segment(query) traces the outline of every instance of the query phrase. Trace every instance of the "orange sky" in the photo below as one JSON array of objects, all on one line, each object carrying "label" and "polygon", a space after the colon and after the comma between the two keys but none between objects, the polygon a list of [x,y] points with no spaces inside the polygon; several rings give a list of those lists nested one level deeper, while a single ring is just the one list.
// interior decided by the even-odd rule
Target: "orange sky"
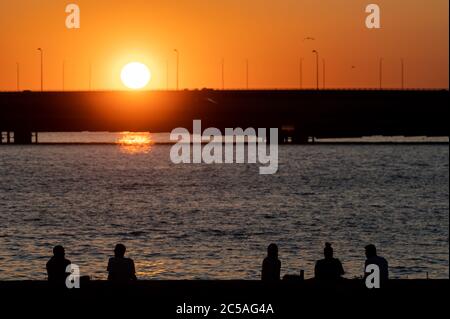
[{"label": "orange sky", "polygon": [[[139,61],[148,65],[154,75],[148,89],[166,89],[166,60],[169,64],[169,88],[175,88],[175,47],[180,51],[180,88],[221,88],[221,59],[225,59],[225,88],[244,88],[246,83],[245,58],[250,60],[250,88],[296,88],[299,84],[298,59],[304,56],[304,87],[315,86],[315,59],[311,51],[316,48],[327,61],[326,87],[378,87],[378,58],[382,56],[385,62],[384,87],[400,87],[400,58],[406,60],[406,87],[448,88],[449,82],[449,4],[448,0],[377,0],[382,10],[382,29],[370,30],[365,28],[365,7],[371,0],[168,0],[0,0],[0,91],[16,90],[16,61],[21,65],[21,89],[39,90],[39,46],[45,50],[45,90],[62,90],[62,61],[66,60],[66,90],[84,90],[88,88],[89,60],[93,65],[93,89],[125,89],[120,81],[120,69],[126,62]],[[77,3],[81,10],[81,30],[68,30],[65,26],[65,7],[70,2]],[[315,37],[317,41],[302,41],[307,36]]]}]

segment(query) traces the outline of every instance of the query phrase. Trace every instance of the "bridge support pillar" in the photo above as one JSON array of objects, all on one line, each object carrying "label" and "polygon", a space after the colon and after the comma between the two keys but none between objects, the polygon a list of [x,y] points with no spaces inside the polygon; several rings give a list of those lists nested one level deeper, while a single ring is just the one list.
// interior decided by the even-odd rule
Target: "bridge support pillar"
[{"label": "bridge support pillar", "polygon": [[23,144],[25,145],[32,144],[33,140],[32,136],[33,134],[32,132],[28,131],[15,131],[14,134],[14,144]]},{"label": "bridge support pillar", "polygon": [[284,144],[288,144],[289,142],[289,137],[283,130],[279,130],[278,142],[280,145]]},{"label": "bridge support pillar", "polygon": [[[279,129],[278,132],[278,144],[284,144],[288,143],[288,137],[283,130]],[[266,143],[269,144],[271,143],[270,133],[270,129],[267,129]]]},{"label": "bridge support pillar", "polygon": [[294,134],[292,138],[292,143],[295,144],[307,144],[309,142],[309,138],[308,134],[304,134],[300,132],[294,132]]}]

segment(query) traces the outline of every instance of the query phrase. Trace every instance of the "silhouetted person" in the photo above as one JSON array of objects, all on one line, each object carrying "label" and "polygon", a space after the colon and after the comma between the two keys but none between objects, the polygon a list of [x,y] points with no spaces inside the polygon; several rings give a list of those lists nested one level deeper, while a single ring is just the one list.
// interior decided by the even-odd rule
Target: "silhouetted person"
[{"label": "silhouetted person", "polygon": [[330,243],[326,243],[324,250],[324,259],[317,261],[315,267],[315,279],[323,281],[334,281],[340,279],[343,274],[345,273],[341,262],[337,259],[333,257],[333,249]]},{"label": "silhouetted person", "polygon": [[268,253],[266,258],[264,259],[262,267],[262,272],[261,279],[264,281],[279,281],[280,279],[281,262],[278,258],[278,246],[275,244],[269,244],[267,251]]},{"label": "silhouetted person", "polygon": [[127,282],[137,280],[135,272],[135,268],[134,261],[129,258],[125,258],[126,247],[122,244],[116,244],[114,252],[115,256],[109,259],[107,270],[109,272],[108,279],[111,281],[124,283]]},{"label": "silhouetted person", "polygon": [[67,276],[71,274],[66,272],[66,268],[71,264],[70,260],[65,258],[65,248],[59,245],[53,248],[53,255],[47,263],[46,266],[48,276],[48,280],[51,284],[61,286],[65,285],[65,281]]},{"label": "silhouetted person", "polygon": [[[382,257],[377,255],[377,250],[375,245],[371,244],[370,244],[365,247],[365,253],[367,258],[365,262],[365,269],[369,264],[374,264],[378,266],[380,270],[380,280],[383,281],[387,281],[389,276],[388,263],[386,259]],[[365,272],[365,277],[370,274]]]}]

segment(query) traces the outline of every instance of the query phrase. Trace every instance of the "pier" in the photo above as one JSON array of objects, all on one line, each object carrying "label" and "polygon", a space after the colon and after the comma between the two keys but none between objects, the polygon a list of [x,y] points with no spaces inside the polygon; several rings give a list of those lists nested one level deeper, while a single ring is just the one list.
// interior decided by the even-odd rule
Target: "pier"
[{"label": "pier", "polygon": [[154,132],[169,132],[178,127],[191,128],[193,120],[200,119],[205,127],[215,127],[223,131],[227,128],[279,128],[279,143],[294,143],[299,144],[312,142],[317,138],[346,138],[378,135],[383,136],[448,136],[449,90],[216,90],[205,89],[201,90],[145,91],[46,92],[0,92],[0,120],[1,144],[27,144],[38,143],[38,132],[66,132],[99,131],[120,132],[125,131]]}]

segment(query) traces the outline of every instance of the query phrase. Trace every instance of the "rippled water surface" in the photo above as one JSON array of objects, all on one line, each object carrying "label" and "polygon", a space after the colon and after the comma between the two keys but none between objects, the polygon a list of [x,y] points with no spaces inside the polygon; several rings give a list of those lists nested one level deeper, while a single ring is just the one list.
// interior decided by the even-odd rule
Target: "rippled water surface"
[{"label": "rippled water surface", "polygon": [[49,146],[0,146],[0,280],[21,279],[45,279],[45,264],[55,243],[66,245],[67,257],[80,266],[82,272],[100,280],[106,277],[106,264],[115,243],[122,242],[128,247],[129,256],[135,259],[139,278],[152,279],[258,279],[266,247],[271,242],[279,243],[282,274],[296,273],[305,268],[307,278],[312,276],[314,261],[320,258],[324,242],[332,241],[336,255],[343,263],[349,278],[361,275],[366,243],[375,243],[383,256],[389,260],[393,277],[425,277],[427,271],[432,278],[448,278],[449,173],[449,145],[336,145],[280,146],[280,171],[274,176],[259,176],[257,165],[236,164],[210,165],[174,165],[169,161],[169,145],[155,145],[147,152],[127,152],[115,145],[53,145]]}]

